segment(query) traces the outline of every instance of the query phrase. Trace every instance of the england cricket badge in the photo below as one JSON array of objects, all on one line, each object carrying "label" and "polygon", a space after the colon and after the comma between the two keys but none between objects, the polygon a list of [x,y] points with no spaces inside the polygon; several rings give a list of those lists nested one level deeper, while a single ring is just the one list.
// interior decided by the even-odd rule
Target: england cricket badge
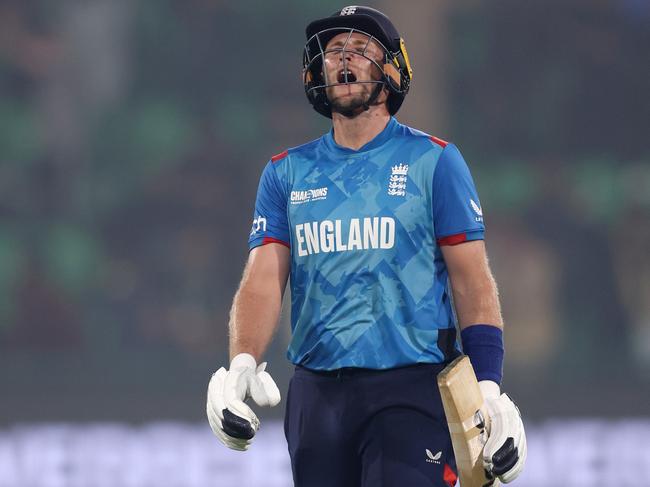
[{"label": "england cricket badge", "polygon": [[405,196],[406,192],[407,179],[407,175],[409,167],[408,164],[404,164],[400,163],[399,165],[392,166],[391,171],[391,175],[389,179],[388,188],[388,195],[393,196]]}]

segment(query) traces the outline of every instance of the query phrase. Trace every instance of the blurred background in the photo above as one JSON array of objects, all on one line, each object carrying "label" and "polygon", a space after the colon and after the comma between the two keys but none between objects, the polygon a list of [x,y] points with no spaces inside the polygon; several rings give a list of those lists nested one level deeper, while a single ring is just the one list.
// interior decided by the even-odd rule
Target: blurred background
[{"label": "blurred background", "polygon": [[[322,135],[330,122],[313,111],[304,96],[300,74],[305,25],[346,6],[330,0],[224,2],[219,0],[0,0],[0,486],[143,485],[289,486],[290,480],[281,423],[283,406],[261,413],[264,425],[258,445],[245,455],[230,453],[213,439],[204,416],[205,390],[212,371],[227,362],[227,313],[244,264],[258,178],[270,156]],[[650,431],[650,62],[650,4],[649,0],[533,1],[414,0],[369,2],[390,16],[407,42],[415,78],[398,120],[458,144],[473,172],[486,217],[488,251],[500,290],[507,331],[504,388],[516,399],[530,426],[530,467],[516,486],[650,485],[650,443],[634,432]],[[284,392],[292,370],[284,357],[290,331],[286,314],[267,357],[270,370]],[[549,483],[549,475],[565,469],[564,480]],[[582,446],[567,449],[569,438]]]}]

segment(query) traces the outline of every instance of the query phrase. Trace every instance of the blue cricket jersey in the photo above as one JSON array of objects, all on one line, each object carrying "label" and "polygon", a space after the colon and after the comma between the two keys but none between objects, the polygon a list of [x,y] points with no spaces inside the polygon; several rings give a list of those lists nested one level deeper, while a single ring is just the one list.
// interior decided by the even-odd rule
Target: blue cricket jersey
[{"label": "blue cricket jersey", "polygon": [[439,363],[450,359],[459,353],[447,271],[439,246],[483,238],[484,226],[480,202],[467,166],[456,146],[404,125],[391,118],[385,129],[370,142],[357,151],[337,145],[331,132],[314,141],[274,156],[264,169],[259,185],[249,249],[272,242],[287,245],[291,251],[291,270],[290,275],[292,337],[287,356],[292,362],[314,370],[331,370],[343,367],[386,369],[418,363]]}]

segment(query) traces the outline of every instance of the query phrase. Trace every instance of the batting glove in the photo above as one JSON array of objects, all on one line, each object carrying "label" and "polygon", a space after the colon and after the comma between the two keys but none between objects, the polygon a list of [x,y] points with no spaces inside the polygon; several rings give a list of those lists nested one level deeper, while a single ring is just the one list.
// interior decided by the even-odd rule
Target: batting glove
[{"label": "batting glove", "polygon": [[483,461],[486,472],[490,478],[497,478],[504,483],[508,483],[515,479],[523,469],[527,454],[527,446],[524,428],[520,413],[517,407],[506,394],[501,394],[498,383],[488,380],[478,382],[484,398],[484,409],[489,418],[488,438],[483,451]]},{"label": "batting glove", "polygon": [[281,400],[279,389],[269,373],[265,371],[266,361],[258,366],[253,356],[243,352],[232,359],[229,370],[222,367],[213,374],[208,387],[206,411],[212,431],[223,444],[232,449],[242,451],[247,450],[260,426],[260,420],[244,401],[251,397],[258,406],[276,406]]}]

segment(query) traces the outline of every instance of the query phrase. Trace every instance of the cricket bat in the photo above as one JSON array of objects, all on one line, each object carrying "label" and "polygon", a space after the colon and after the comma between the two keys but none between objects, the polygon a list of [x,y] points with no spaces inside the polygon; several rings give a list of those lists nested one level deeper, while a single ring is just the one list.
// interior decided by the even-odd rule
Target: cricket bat
[{"label": "cricket bat", "polygon": [[482,454],[486,436],[485,430],[489,427],[489,417],[481,410],[484,402],[480,388],[469,358],[463,355],[452,362],[438,374],[437,380],[450,432],[461,487],[483,487],[487,486],[496,487],[502,484],[497,480],[488,480],[483,467]]}]

